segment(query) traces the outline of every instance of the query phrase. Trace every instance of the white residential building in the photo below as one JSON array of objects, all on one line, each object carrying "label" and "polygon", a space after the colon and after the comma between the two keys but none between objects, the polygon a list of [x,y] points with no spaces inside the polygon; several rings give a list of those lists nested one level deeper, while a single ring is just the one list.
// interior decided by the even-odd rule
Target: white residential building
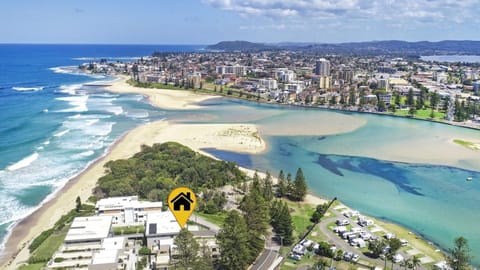
[{"label": "white residential building", "polygon": [[151,212],[160,212],[163,206],[162,202],[139,201],[137,196],[128,196],[124,197],[114,197],[102,199],[97,202],[95,207],[95,211],[97,215],[102,216],[113,216],[113,225],[131,225],[142,224],[145,222],[147,214]]},{"label": "white residential building", "polygon": [[287,83],[292,81],[296,79],[296,75],[295,72],[286,68],[278,68],[275,73],[276,77],[280,82]]},{"label": "white residential building", "polygon": [[216,69],[216,73],[223,75],[235,75],[241,77],[241,76],[245,76],[247,72],[247,67],[238,65],[230,66],[222,65],[224,66],[217,66]]},{"label": "white residential building", "polygon": [[274,90],[278,89],[278,87],[277,80],[273,79],[261,79],[257,82],[259,82],[259,88],[264,88],[268,90]]}]

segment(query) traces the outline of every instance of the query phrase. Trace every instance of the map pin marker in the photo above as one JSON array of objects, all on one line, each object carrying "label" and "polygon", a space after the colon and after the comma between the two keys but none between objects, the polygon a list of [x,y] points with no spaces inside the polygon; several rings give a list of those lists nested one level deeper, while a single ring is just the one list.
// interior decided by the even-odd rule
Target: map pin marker
[{"label": "map pin marker", "polygon": [[175,217],[177,221],[181,228],[185,228],[184,227],[188,219],[193,212],[196,204],[196,197],[193,191],[186,187],[179,187],[171,191],[168,197],[168,204],[169,208]]}]

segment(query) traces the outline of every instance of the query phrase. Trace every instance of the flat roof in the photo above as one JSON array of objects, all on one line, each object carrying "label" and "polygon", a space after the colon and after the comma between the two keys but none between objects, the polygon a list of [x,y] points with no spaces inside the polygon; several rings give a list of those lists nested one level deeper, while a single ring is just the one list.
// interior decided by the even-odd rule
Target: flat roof
[{"label": "flat roof", "polygon": [[102,244],[102,249],[123,249],[125,246],[125,237],[111,237],[103,239]]},{"label": "flat roof", "polygon": [[138,196],[126,196],[122,197],[114,197],[106,198],[99,200],[96,204],[96,210],[110,210],[114,209],[135,208],[148,208],[152,207],[159,208],[163,206],[163,202],[140,201],[138,200]]},{"label": "flat roof", "polygon": [[146,232],[146,236],[153,235],[165,235],[178,234],[181,229],[174,216],[170,210],[162,212],[147,213]]},{"label": "flat roof", "polygon": [[94,252],[93,255],[91,264],[93,265],[104,264],[117,263],[118,254],[119,250],[115,249],[108,249],[104,250],[101,250],[97,252]]},{"label": "flat roof", "polygon": [[76,217],[73,221],[71,226],[65,238],[65,242],[80,242],[97,241],[108,237],[110,230],[112,222],[113,217],[109,216],[91,216],[89,217]]}]

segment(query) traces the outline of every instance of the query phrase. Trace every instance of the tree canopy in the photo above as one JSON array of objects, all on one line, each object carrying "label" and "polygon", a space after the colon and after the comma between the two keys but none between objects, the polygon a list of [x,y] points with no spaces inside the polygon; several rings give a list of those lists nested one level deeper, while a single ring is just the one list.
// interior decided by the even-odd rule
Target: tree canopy
[{"label": "tree canopy", "polygon": [[229,183],[239,183],[244,181],[246,176],[239,170],[237,165],[233,162],[219,161],[195,152],[187,147],[174,142],[169,142],[161,144],[155,144],[152,146],[142,146],[141,151],[131,158],[107,162],[105,166],[107,174],[99,179],[96,193],[106,196],[119,196],[138,195],[139,197],[156,201],[161,200],[165,200],[171,189],[177,186],[188,186],[197,192],[201,190],[205,190],[210,188],[223,186]]}]

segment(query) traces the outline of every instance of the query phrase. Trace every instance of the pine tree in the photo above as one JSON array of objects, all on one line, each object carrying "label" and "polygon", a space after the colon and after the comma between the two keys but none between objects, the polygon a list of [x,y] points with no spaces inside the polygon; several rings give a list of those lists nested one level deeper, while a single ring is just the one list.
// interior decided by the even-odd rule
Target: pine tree
[{"label": "pine tree", "polygon": [[289,245],[293,243],[293,235],[294,227],[293,223],[287,203],[285,203],[279,208],[281,209],[279,212],[275,222],[273,225],[276,233],[281,237],[283,246],[284,245]]},{"label": "pine tree", "polygon": [[272,178],[269,172],[267,170],[265,178],[263,180],[262,190],[262,194],[264,198],[267,202],[270,202],[273,198],[273,187]]},{"label": "pine tree", "polygon": [[242,270],[246,269],[249,263],[253,258],[249,251],[249,242],[248,244],[249,233],[245,221],[237,211],[233,210],[227,216],[221,229],[217,235],[217,239],[221,255],[220,263],[225,269],[238,270]]},{"label": "pine tree", "polygon": [[175,260],[174,261],[174,265],[179,269],[188,269],[197,263],[198,259],[199,245],[193,237],[193,234],[184,227],[175,238],[174,243],[177,247],[178,252]]},{"label": "pine tree", "polygon": [[261,190],[260,179],[257,172],[255,171],[250,188],[250,191],[252,191],[254,190],[261,193]]},{"label": "pine tree", "polygon": [[414,89],[410,88],[407,96],[407,105],[412,106],[414,106],[415,102],[414,97],[413,90]]},{"label": "pine tree", "polygon": [[283,197],[287,195],[287,184],[285,181],[285,177],[283,171],[284,170],[281,170],[278,177],[278,181],[277,196],[279,197]]},{"label": "pine tree", "polygon": [[305,197],[307,193],[307,186],[306,181],[301,168],[298,168],[293,186],[293,191],[291,194],[292,199],[298,201],[302,201]]},{"label": "pine tree", "polygon": [[267,233],[270,218],[268,206],[265,200],[259,191],[252,189],[249,194],[245,195],[243,199],[240,204],[240,208],[243,212],[245,221],[247,225],[249,232],[249,244],[252,257],[256,257],[261,250],[263,249],[264,245],[264,237]]},{"label": "pine tree", "polygon": [[287,174],[286,183],[286,188],[287,186],[286,191],[287,189],[286,195],[289,196],[292,194],[293,190],[292,176],[291,173],[289,173]]}]

